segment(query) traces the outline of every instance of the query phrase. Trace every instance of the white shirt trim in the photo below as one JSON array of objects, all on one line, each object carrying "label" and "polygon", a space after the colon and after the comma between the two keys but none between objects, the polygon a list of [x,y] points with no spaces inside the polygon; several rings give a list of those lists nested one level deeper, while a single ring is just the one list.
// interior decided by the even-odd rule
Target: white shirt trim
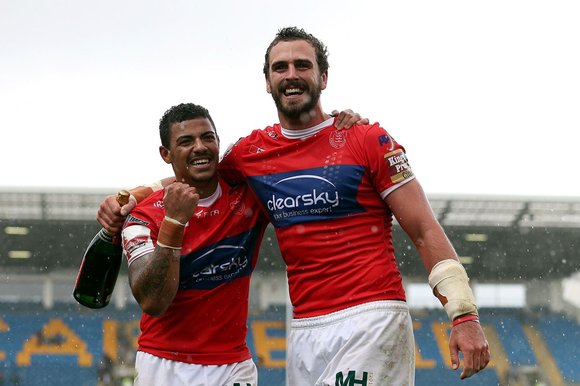
[{"label": "white shirt trim", "polygon": [[218,183],[217,187],[215,191],[211,196],[204,198],[200,198],[199,203],[198,201],[198,206],[205,207],[209,207],[212,205],[221,197],[222,193],[221,185]]},{"label": "white shirt trim", "polygon": [[383,200],[391,193],[395,190],[409,182],[415,179],[415,178],[414,174],[413,176],[392,186],[387,189],[383,190],[380,194],[380,195]]},{"label": "white shirt trim", "polygon": [[308,128],[299,130],[291,130],[281,127],[281,132],[283,136],[289,139],[305,139],[314,135],[321,131],[327,127],[331,126],[334,122],[334,117],[330,117],[330,118],[319,124],[313,127]]}]

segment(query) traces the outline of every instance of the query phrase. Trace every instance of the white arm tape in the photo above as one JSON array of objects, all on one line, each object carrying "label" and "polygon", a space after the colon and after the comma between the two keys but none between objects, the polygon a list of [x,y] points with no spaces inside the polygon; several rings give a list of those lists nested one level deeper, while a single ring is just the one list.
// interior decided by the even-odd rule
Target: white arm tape
[{"label": "white arm tape", "polygon": [[429,276],[429,283],[434,293],[442,303],[446,312],[451,320],[459,316],[467,314],[478,315],[477,309],[474,296],[469,284],[469,279],[465,270],[461,263],[453,259],[447,259],[439,262],[433,267]]}]

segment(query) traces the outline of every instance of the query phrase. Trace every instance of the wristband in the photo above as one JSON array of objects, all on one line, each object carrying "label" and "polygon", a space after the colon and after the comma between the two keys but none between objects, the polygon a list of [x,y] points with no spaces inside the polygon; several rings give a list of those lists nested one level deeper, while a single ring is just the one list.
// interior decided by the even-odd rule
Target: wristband
[{"label": "wristband", "polygon": [[167,216],[165,216],[164,219],[176,225],[178,225],[184,227],[187,225],[183,223],[182,223],[175,219]]},{"label": "wristband", "polygon": [[460,324],[465,322],[472,321],[479,323],[479,317],[476,315],[468,314],[457,317],[453,320],[452,325],[454,327]]},{"label": "wristband", "polygon": [[176,247],[163,244],[158,241],[157,244],[157,246],[174,250],[180,250],[182,249],[181,245],[180,247]]},{"label": "wristband", "polygon": [[439,262],[433,267],[429,276],[429,283],[435,296],[438,297],[442,304],[451,321],[460,316],[468,314],[473,315],[478,315],[477,309],[474,296],[469,284],[469,279],[463,266],[456,259],[446,259]]},{"label": "wristband", "polygon": [[176,224],[164,218],[161,224],[159,231],[158,239],[157,244],[163,247],[174,249],[181,249],[183,239],[184,235],[184,226]]}]

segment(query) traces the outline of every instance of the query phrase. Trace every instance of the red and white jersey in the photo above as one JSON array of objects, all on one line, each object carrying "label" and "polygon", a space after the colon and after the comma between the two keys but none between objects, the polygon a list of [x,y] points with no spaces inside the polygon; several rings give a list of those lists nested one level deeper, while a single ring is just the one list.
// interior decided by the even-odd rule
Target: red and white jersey
[{"label": "red and white jersey", "polygon": [[[256,264],[260,245],[268,221],[246,184],[233,188],[220,179],[219,187],[212,197],[200,200],[194,215],[185,228],[180,264],[179,288],[173,302],[162,316],[156,318],[142,312],[140,327],[141,332],[138,342],[140,350],[162,358],[183,362],[205,365],[219,365],[244,361],[251,357],[246,341],[250,276]],[[152,194],[135,207],[127,219],[122,233],[124,252],[129,264],[145,255],[154,251],[160,226],[165,214],[163,202],[164,189]]]},{"label": "red and white jersey", "polygon": [[414,178],[403,148],[379,125],[356,125],[347,130],[337,130],[330,119],[315,127],[297,132],[284,131],[279,124],[256,131],[236,143],[225,155],[220,165],[220,173],[228,181],[246,180],[267,212],[276,230],[281,251],[287,266],[290,294],[296,318],[318,316],[367,302],[379,300],[405,300],[402,279],[395,260],[392,238],[392,214],[383,199],[393,190]]}]

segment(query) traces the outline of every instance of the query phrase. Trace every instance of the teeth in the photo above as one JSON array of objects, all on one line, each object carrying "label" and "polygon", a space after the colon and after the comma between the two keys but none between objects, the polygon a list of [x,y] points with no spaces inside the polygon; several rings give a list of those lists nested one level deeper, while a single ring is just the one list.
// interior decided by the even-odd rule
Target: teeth
[{"label": "teeth", "polygon": [[286,89],[285,94],[288,95],[300,94],[302,92],[301,89],[297,88],[293,88],[289,89]]},{"label": "teeth", "polygon": [[195,160],[191,163],[195,166],[197,166],[209,164],[209,160],[207,159],[203,159],[199,160]]}]

